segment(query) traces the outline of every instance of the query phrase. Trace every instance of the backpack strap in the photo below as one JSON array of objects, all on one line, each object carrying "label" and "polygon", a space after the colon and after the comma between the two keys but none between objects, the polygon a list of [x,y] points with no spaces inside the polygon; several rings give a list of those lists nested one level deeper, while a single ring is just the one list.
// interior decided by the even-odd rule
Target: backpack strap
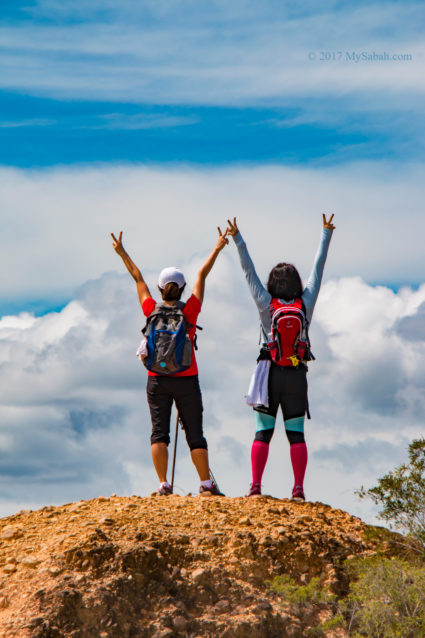
[{"label": "backpack strap", "polygon": [[[311,350],[311,344],[309,336],[309,326],[310,324],[307,318],[306,308],[304,303],[301,298],[302,305],[302,309],[304,313],[305,317],[305,332],[306,344],[307,344],[305,356],[305,361],[315,360],[315,356],[313,354]],[[308,407],[307,405],[307,415],[309,419],[311,418]]]},{"label": "backpack strap", "polygon": [[141,331],[146,337],[149,333],[150,325],[153,319],[160,316],[167,317],[174,315],[180,318],[183,317],[186,325],[186,331],[188,332],[193,326],[190,322],[189,323],[184,315],[183,310],[185,306],[185,303],[180,301],[176,301],[176,303],[171,306],[163,303],[156,303],[154,310],[151,313],[146,319],[146,323],[144,327]]}]

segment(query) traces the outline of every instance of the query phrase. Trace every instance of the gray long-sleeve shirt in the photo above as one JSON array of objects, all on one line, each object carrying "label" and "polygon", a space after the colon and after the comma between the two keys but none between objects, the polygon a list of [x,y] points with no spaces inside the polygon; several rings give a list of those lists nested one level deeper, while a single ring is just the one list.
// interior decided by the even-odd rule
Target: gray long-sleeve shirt
[{"label": "gray long-sleeve shirt", "polygon": [[[237,247],[242,268],[245,274],[251,294],[257,306],[259,312],[263,334],[264,341],[267,341],[267,337],[271,330],[271,320],[269,306],[272,298],[270,294],[263,285],[258,276],[244,240],[239,232],[233,238]],[[310,324],[320,288],[329,245],[333,231],[328,229],[322,228],[320,243],[316,254],[311,273],[302,294],[302,299],[306,309],[306,315]]]}]

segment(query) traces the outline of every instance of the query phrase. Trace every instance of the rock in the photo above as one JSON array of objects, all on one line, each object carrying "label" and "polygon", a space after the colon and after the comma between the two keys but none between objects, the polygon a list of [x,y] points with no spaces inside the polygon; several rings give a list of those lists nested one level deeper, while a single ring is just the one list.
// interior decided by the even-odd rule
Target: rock
[{"label": "rock", "polygon": [[205,583],[209,578],[209,571],[203,568],[199,568],[195,570],[194,570],[191,575],[193,580],[197,583]]},{"label": "rock", "polygon": [[182,616],[176,616],[173,620],[173,624],[174,628],[180,631],[182,631],[187,628],[188,622],[186,618]]},{"label": "rock", "polygon": [[22,536],[22,532],[19,528],[12,526],[5,526],[0,534],[0,539],[7,540],[18,538]]},{"label": "rock", "polygon": [[14,556],[10,556],[6,558],[6,563],[11,563],[16,564],[18,561],[16,557]]},{"label": "rock", "polygon": [[264,536],[260,539],[259,544],[260,546],[265,547],[270,546],[273,542],[272,538],[270,536],[266,535],[267,536]]},{"label": "rock", "polygon": [[113,518],[109,517],[105,517],[99,520],[99,524],[102,524],[110,526],[115,524],[115,520]]},{"label": "rock", "polygon": [[218,544],[218,538],[215,534],[211,534],[205,538],[205,543],[208,545],[212,545],[214,546]]},{"label": "rock", "polygon": [[[381,533],[378,528],[373,540],[368,540],[363,523],[342,512],[337,514],[319,504],[305,503],[301,509],[294,503],[263,496],[256,499],[233,498],[229,499],[120,497],[115,496],[19,514],[3,519],[1,531],[9,537],[1,540],[3,574],[0,578],[0,611],[0,637],[19,638],[30,635],[34,638],[81,638],[86,635],[113,638],[144,635],[159,638],[241,638],[289,636],[300,638],[310,629],[308,615],[299,623],[296,617],[285,613],[292,610],[265,586],[276,574],[289,574],[299,583],[308,583],[315,575],[338,596],[349,588],[349,574],[341,567],[348,556],[359,557],[376,553],[376,539]],[[322,613],[332,617],[332,606],[326,606]],[[388,553],[394,546],[388,542]]]},{"label": "rock", "polygon": [[40,563],[42,561],[38,558],[34,556],[27,556],[21,560],[21,564],[25,565],[26,567],[33,568],[37,567]]},{"label": "rock", "polygon": [[8,607],[9,603],[8,599],[6,597],[2,596],[0,596],[0,609],[4,609]]},{"label": "rock", "polygon": [[268,611],[272,609],[272,606],[270,602],[266,600],[265,600],[258,602],[256,606],[256,610],[263,611]]},{"label": "rock", "polygon": [[245,517],[240,519],[240,524],[245,525],[252,525],[252,522],[250,518],[249,517]]},{"label": "rock", "polygon": [[227,612],[230,608],[230,603],[227,599],[223,599],[219,601],[218,601],[215,606],[214,608],[217,613],[223,613]]}]

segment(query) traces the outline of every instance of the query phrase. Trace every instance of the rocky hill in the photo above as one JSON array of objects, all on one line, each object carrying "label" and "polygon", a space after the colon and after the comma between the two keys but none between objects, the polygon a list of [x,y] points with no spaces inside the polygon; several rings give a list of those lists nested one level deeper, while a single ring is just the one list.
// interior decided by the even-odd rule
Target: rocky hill
[{"label": "rocky hill", "polygon": [[[342,563],[349,557],[374,553],[376,542],[360,519],[321,503],[295,503],[266,496],[245,498],[195,497],[118,497],[114,496],[19,513],[0,520],[0,636],[6,638],[210,638],[254,638],[303,637],[309,624],[315,620],[306,613],[304,619],[294,616],[278,594],[271,592],[266,582],[279,574],[289,574],[299,583],[308,583],[312,577],[319,577],[321,584],[339,595],[348,589],[347,575]],[[327,636],[341,636],[345,634],[329,631]],[[322,609],[323,617],[332,612]]]}]

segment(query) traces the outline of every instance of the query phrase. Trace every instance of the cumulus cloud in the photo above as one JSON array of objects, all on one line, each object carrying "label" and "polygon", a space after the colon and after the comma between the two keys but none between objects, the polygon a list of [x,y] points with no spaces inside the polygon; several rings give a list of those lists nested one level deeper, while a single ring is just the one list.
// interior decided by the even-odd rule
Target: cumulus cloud
[{"label": "cumulus cloud", "polygon": [[[38,318],[26,313],[0,319],[0,389],[1,425],[0,485],[3,514],[17,509],[117,492],[147,494],[155,488],[156,480],[150,458],[150,422],[144,393],[145,371],[135,356],[143,320],[132,280],[127,275],[108,273],[83,285],[64,309]],[[317,361],[311,364],[309,375],[312,421],[305,426],[311,456],[305,486],[310,499],[325,501],[367,517],[373,516],[368,505],[358,503],[352,491],[362,484],[372,484],[376,478],[404,460],[408,441],[423,432],[425,375],[422,371],[425,344],[405,337],[410,325],[406,324],[401,334],[397,327],[403,320],[423,312],[425,285],[416,290],[405,288],[396,293],[387,288],[368,285],[359,278],[343,278],[325,282],[315,311],[311,337]],[[231,257],[232,245],[219,259],[208,280],[206,299],[199,323],[205,328],[200,334],[198,358],[205,411],[205,425],[213,470],[224,492],[234,497],[245,492],[250,479],[249,453],[254,428],[252,413],[243,400],[257,353],[258,317],[242,276]],[[287,497],[291,487],[291,471],[287,444],[280,416],[264,480],[264,492]],[[197,480],[183,436],[179,439],[176,485],[183,492],[197,490]],[[206,254],[201,254],[183,263],[190,285]],[[154,291],[157,271],[147,273],[148,283]]]},{"label": "cumulus cloud", "polygon": [[400,462],[400,446],[403,452],[406,450],[410,441],[406,438],[400,437],[398,445],[369,436],[364,439],[352,444],[342,442],[332,447],[323,446],[314,452],[314,460],[324,473],[330,466],[339,471],[350,474],[357,474],[362,471],[370,476],[372,466],[392,468]]},{"label": "cumulus cloud", "polygon": [[415,312],[399,319],[394,326],[395,332],[405,339],[415,342],[421,342],[425,341],[425,302],[417,308]]}]

